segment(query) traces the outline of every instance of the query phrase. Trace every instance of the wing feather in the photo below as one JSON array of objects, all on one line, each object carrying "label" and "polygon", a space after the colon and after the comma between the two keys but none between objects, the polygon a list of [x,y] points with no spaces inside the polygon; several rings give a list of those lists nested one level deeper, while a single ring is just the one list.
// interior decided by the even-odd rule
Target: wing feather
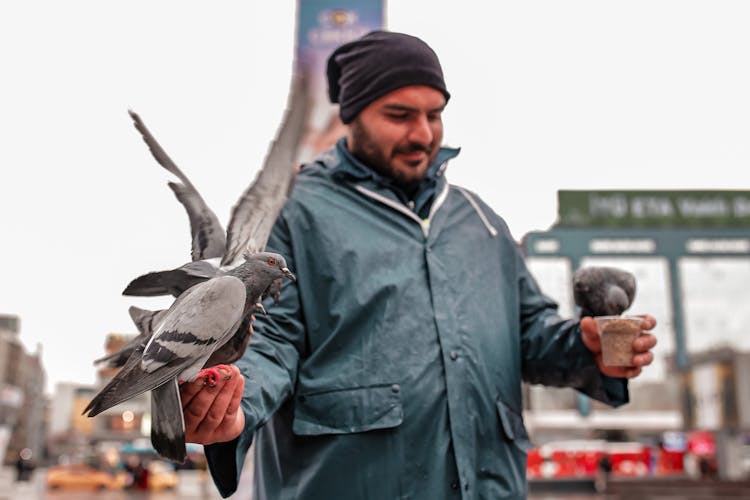
[{"label": "wing feather", "polygon": [[297,77],[293,83],[284,119],[275,139],[271,145],[263,165],[253,181],[233,207],[227,233],[228,237],[226,254],[222,260],[222,266],[234,263],[246,253],[254,253],[264,250],[272,227],[281,209],[292,186],[296,173],[295,163],[301,138],[305,130],[309,105],[307,87],[303,78]]},{"label": "wing feather", "polygon": [[130,115],[134,122],[134,126],[138,130],[153,156],[161,166],[178,177],[182,183],[169,182],[169,185],[177,198],[186,210],[190,223],[192,240],[191,253],[192,260],[199,260],[223,256],[226,246],[226,236],[223,228],[213,211],[209,208],[196,189],[187,177],[171,159],[149,131],[137,113],[129,110]]}]

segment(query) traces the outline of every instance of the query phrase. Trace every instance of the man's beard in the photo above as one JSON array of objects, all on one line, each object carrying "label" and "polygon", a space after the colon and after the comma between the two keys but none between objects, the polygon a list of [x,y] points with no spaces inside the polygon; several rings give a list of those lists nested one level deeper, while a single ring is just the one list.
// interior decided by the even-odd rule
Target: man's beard
[{"label": "man's beard", "polygon": [[[426,174],[426,170],[417,178],[407,177],[392,167],[391,160],[363,126],[355,119],[350,125],[352,138],[351,153],[366,165],[381,175],[390,179],[400,186],[409,190],[419,184]],[[428,158],[428,166],[434,159],[435,155],[431,148],[418,143],[410,143],[406,146],[398,147],[392,153],[422,151],[426,153]]]}]

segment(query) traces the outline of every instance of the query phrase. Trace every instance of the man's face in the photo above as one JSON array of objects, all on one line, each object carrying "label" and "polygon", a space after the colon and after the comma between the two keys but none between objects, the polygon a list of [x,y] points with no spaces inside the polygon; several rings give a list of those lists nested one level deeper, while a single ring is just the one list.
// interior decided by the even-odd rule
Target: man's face
[{"label": "man's face", "polygon": [[348,146],[352,154],[376,171],[393,179],[400,184],[413,185],[423,178],[429,166],[435,158],[442,142],[443,128],[441,115],[447,101],[441,92],[429,86],[406,86],[398,89],[370,103],[349,125]]}]

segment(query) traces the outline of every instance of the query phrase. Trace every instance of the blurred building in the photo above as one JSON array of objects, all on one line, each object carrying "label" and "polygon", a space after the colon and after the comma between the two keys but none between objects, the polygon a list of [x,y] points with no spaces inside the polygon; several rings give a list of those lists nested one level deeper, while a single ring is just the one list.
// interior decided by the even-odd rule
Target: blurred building
[{"label": "blurred building", "polygon": [[[97,384],[94,386],[69,382],[57,384],[53,397],[49,428],[50,432],[48,444],[50,455],[61,461],[79,461],[96,454],[99,450],[111,448],[119,449],[122,444],[140,440],[150,432],[149,405],[148,393],[134,398],[92,417],[82,414],[85,408],[103,386],[113,378],[119,370],[101,362],[97,369]],[[111,333],[106,336],[104,348],[104,355],[112,354],[125,345],[134,335]]]},{"label": "blurred building", "polygon": [[54,462],[81,459],[88,454],[88,443],[93,433],[93,420],[86,417],[81,414],[84,407],[96,393],[95,388],[89,385],[67,382],[61,382],[56,385],[51,401],[49,419],[48,451]]},{"label": "blurred building", "polygon": [[572,390],[526,386],[525,418],[536,445],[562,438],[625,440],[645,442],[659,447],[667,439],[707,431],[715,438],[721,474],[725,477],[746,477],[750,472],[750,385],[743,383],[750,373],[750,339],[745,328],[750,322],[750,294],[746,285],[750,276],[750,191],[558,191],[558,222],[548,230],[525,234],[522,245],[530,269],[545,293],[560,303],[561,314],[568,317],[578,314],[572,298],[572,274],[582,266],[615,266],[634,273],[638,284],[635,300],[626,314],[650,313],[657,318],[655,360],[639,378],[630,382],[631,403],[614,410],[582,396]]},{"label": "blurred building", "polygon": [[37,345],[36,352],[28,354],[20,339],[20,319],[14,315],[0,315],[0,453],[6,463],[14,463],[21,450],[28,448],[32,453],[33,461],[42,461],[44,454],[44,441],[46,433],[46,412],[47,403],[45,391],[46,374],[42,364],[41,346]]},{"label": "blurred building", "polygon": [[721,476],[730,479],[747,479],[750,475],[750,388],[747,383],[750,378],[750,352],[741,352],[732,348],[724,347],[689,354],[687,368],[678,371],[674,357],[670,357],[668,361],[678,374],[682,392],[680,401],[685,420],[685,428],[709,433],[714,444],[712,452],[706,455],[713,455]]},{"label": "blurred building", "polygon": [[[93,418],[93,427],[91,437],[92,443],[115,442],[131,442],[150,434],[150,394],[148,392],[113,407],[105,411]],[[105,354],[112,354],[124,346],[134,335],[111,333],[105,338]],[[97,370],[98,382],[97,391],[107,383],[118,373],[120,368],[114,368],[102,363]],[[87,397],[84,401],[80,401],[80,408],[75,409],[80,413],[92,397]]]}]

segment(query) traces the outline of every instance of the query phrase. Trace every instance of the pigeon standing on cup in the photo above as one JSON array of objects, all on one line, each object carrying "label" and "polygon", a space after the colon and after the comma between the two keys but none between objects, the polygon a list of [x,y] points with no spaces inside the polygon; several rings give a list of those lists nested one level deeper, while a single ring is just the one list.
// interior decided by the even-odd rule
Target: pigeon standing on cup
[{"label": "pigeon standing on cup", "polygon": [[293,87],[285,119],[259,173],[234,206],[226,235],[217,219],[192,184],[156,141],[136,113],[130,112],[136,126],[157,162],[181,180],[168,184],[187,211],[191,228],[191,262],[172,270],[150,273],[132,281],[123,294],[147,296],[171,294],[177,298],[167,311],[131,311],[131,315],[141,334],[114,356],[98,360],[122,365],[121,370],[91,401],[83,412],[92,417],[113,406],[151,389],[152,424],[151,442],[162,457],[181,462],[186,458],[184,421],[178,387],[179,381],[194,380],[202,375],[209,384],[230,371],[220,366],[236,361],[244,352],[249,341],[251,316],[254,311],[264,311],[260,301],[270,294],[277,300],[283,278],[294,280],[283,256],[263,251],[273,224],[286,199],[296,174],[295,161],[306,118],[308,105],[304,82],[298,79]]},{"label": "pigeon standing on cup", "polygon": [[633,302],[636,290],[636,280],[633,274],[618,268],[602,266],[592,266],[578,269],[573,275],[573,290],[574,302],[580,309],[580,316],[600,316],[621,315]]}]

